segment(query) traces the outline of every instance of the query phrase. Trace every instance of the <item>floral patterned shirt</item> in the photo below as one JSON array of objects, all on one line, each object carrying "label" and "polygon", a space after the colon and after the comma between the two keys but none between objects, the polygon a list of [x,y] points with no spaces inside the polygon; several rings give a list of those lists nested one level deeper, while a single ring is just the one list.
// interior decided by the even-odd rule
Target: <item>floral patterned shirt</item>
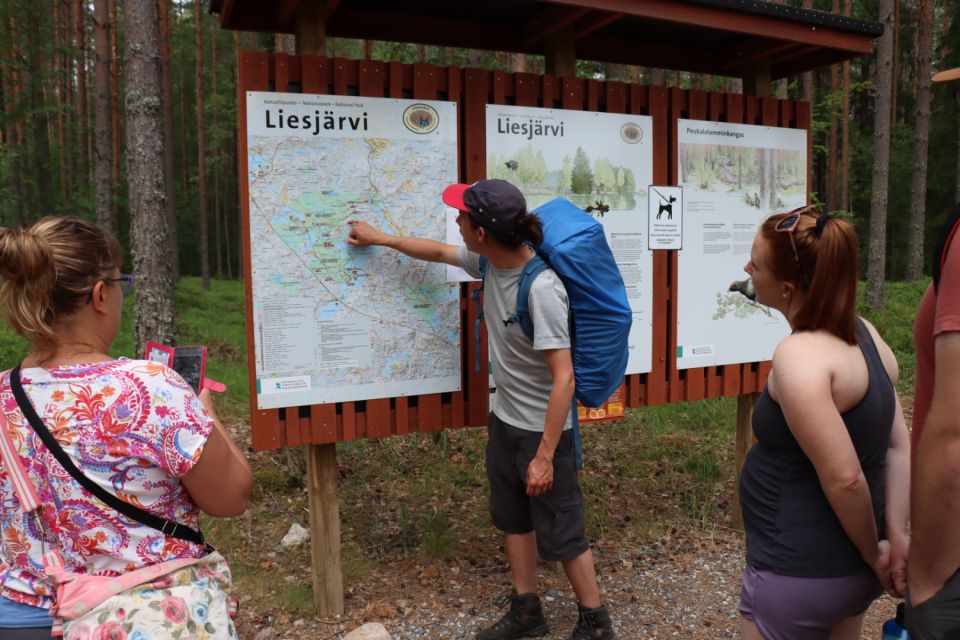
[{"label": "floral patterned shirt", "polygon": [[[21,382],[37,413],[80,470],[111,493],[158,516],[198,528],[198,509],[179,480],[196,464],[213,426],[194,392],[180,376],[166,366],[149,361],[123,359],[100,363],[22,369]],[[180,557],[202,557],[207,552],[199,545],[166,536],[156,530],[126,518],[88,492],[67,473],[37,437],[16,404],[7,371],[0,374],[0,403],[11,437],[40,500],[44,527],[52,535],[68,569],[80,573],[112,575]],[[52,604],[52,585],[43,572],[41,539],[34,520],[24,515],[4,465],[0,464],[0,593],[16,602],[47,608]]]}]

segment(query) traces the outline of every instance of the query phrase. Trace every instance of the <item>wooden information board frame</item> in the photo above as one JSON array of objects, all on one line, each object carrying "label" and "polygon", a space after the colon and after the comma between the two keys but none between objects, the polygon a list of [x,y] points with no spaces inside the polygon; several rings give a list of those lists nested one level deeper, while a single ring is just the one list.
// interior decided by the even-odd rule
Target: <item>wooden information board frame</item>
[{"label": "wooden information board frame", "polygon": [[[808,103],[723,93],[521,73],[494,72],[478,69],[324,57],[242,52],[239,61],[239,166],[243,230],[248,352],[253,353],[254,345],[248,216],[246,91],[271,91],[455,101],[458,108],[458,173],[465,183],[485,178],[485,111],[487,103],[604,112],[650,115],[653,119],[653,179],[655,184],[677,184],[677,120],[683,118],[809,129],[811,114]],[[476,284],[461,284],[461,311],[462,391],[266,410],[256,407],[256,373],[251,359],[249,374],[253,446],[259,450],[427,432],[487,424],[488,390],[486,330],[480,328],[479,371],[474,359],[476,305],[470,295]],[[630,408],[760,392],[771,367],[768,361],[680,370],[676,369],[676,313],[677,252],[657,250],[653,254],[652,313],[652,371],[625,377],[626,405]]]}]

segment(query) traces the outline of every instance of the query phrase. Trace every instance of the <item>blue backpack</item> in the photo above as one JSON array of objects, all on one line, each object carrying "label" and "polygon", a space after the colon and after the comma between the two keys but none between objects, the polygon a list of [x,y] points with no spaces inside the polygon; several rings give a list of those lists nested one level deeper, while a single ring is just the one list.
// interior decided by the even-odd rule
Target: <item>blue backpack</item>
[{"label": "blue backpack", "polygon": [[[564,198],[556,198],[531,212],[539,215],[543,228],[543,243],[534,247],[536,254],[523,269],[518,289],[517,313],[513,320],[519,323],[525,334],[532,340],[534,333],[528,303],[530,287],[536,276],[546,268],[553,268],[564,284],[569,298],[571,350],[576,386],[575,398],[588,407],[599,407],[622,383],[628,360],[628,337],[632,322],[632,313],[621,274],[606,239],[602,225],[591,215]],[[481,279],[486,274],[487,260],[481,257],[480,263]]]}]

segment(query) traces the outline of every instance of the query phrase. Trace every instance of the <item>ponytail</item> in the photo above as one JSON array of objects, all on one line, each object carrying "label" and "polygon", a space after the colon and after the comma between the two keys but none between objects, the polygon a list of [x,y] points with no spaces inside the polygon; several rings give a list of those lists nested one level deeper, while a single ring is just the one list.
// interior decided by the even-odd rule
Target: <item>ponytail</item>
[{"label": "ponytail", "polygon": [[[776,225],[789,214],[776,214],[765,221],[760,231],[773,249],[772,269],[778,279],[791,282],[805,295],[803,304],[793,316],[793,329],[804,331],[824,330],[851,344],[856,344],[855,331],[858,272],[858,258],[857,241],[852,225],[847,221],[825,214],[819,216],[801,215],[795,230],[788,232],[776,232]],[[796,251],[794,256],[789,234],[793,234]]]}]

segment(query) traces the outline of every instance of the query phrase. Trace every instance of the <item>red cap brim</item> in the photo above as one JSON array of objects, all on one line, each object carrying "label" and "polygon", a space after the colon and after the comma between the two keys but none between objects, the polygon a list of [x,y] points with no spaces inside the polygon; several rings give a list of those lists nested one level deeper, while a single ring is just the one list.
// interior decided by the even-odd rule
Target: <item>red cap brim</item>
[{"label": "red cap brim", "polygon": [[461,211],[467,211],[468,209],[464,202],[464,197],[465,191],[473,185],[459,183],[457,184],[452,184],[445,188],[442,194],[442,201],[449,206],[457,209]]},{"label": "red cap brim", "polygon": [[937,83],[950,81],[960,79],[960,68],[952,68],[954,69],[945,70],[938,73],[933,76],[932,81]]}]

